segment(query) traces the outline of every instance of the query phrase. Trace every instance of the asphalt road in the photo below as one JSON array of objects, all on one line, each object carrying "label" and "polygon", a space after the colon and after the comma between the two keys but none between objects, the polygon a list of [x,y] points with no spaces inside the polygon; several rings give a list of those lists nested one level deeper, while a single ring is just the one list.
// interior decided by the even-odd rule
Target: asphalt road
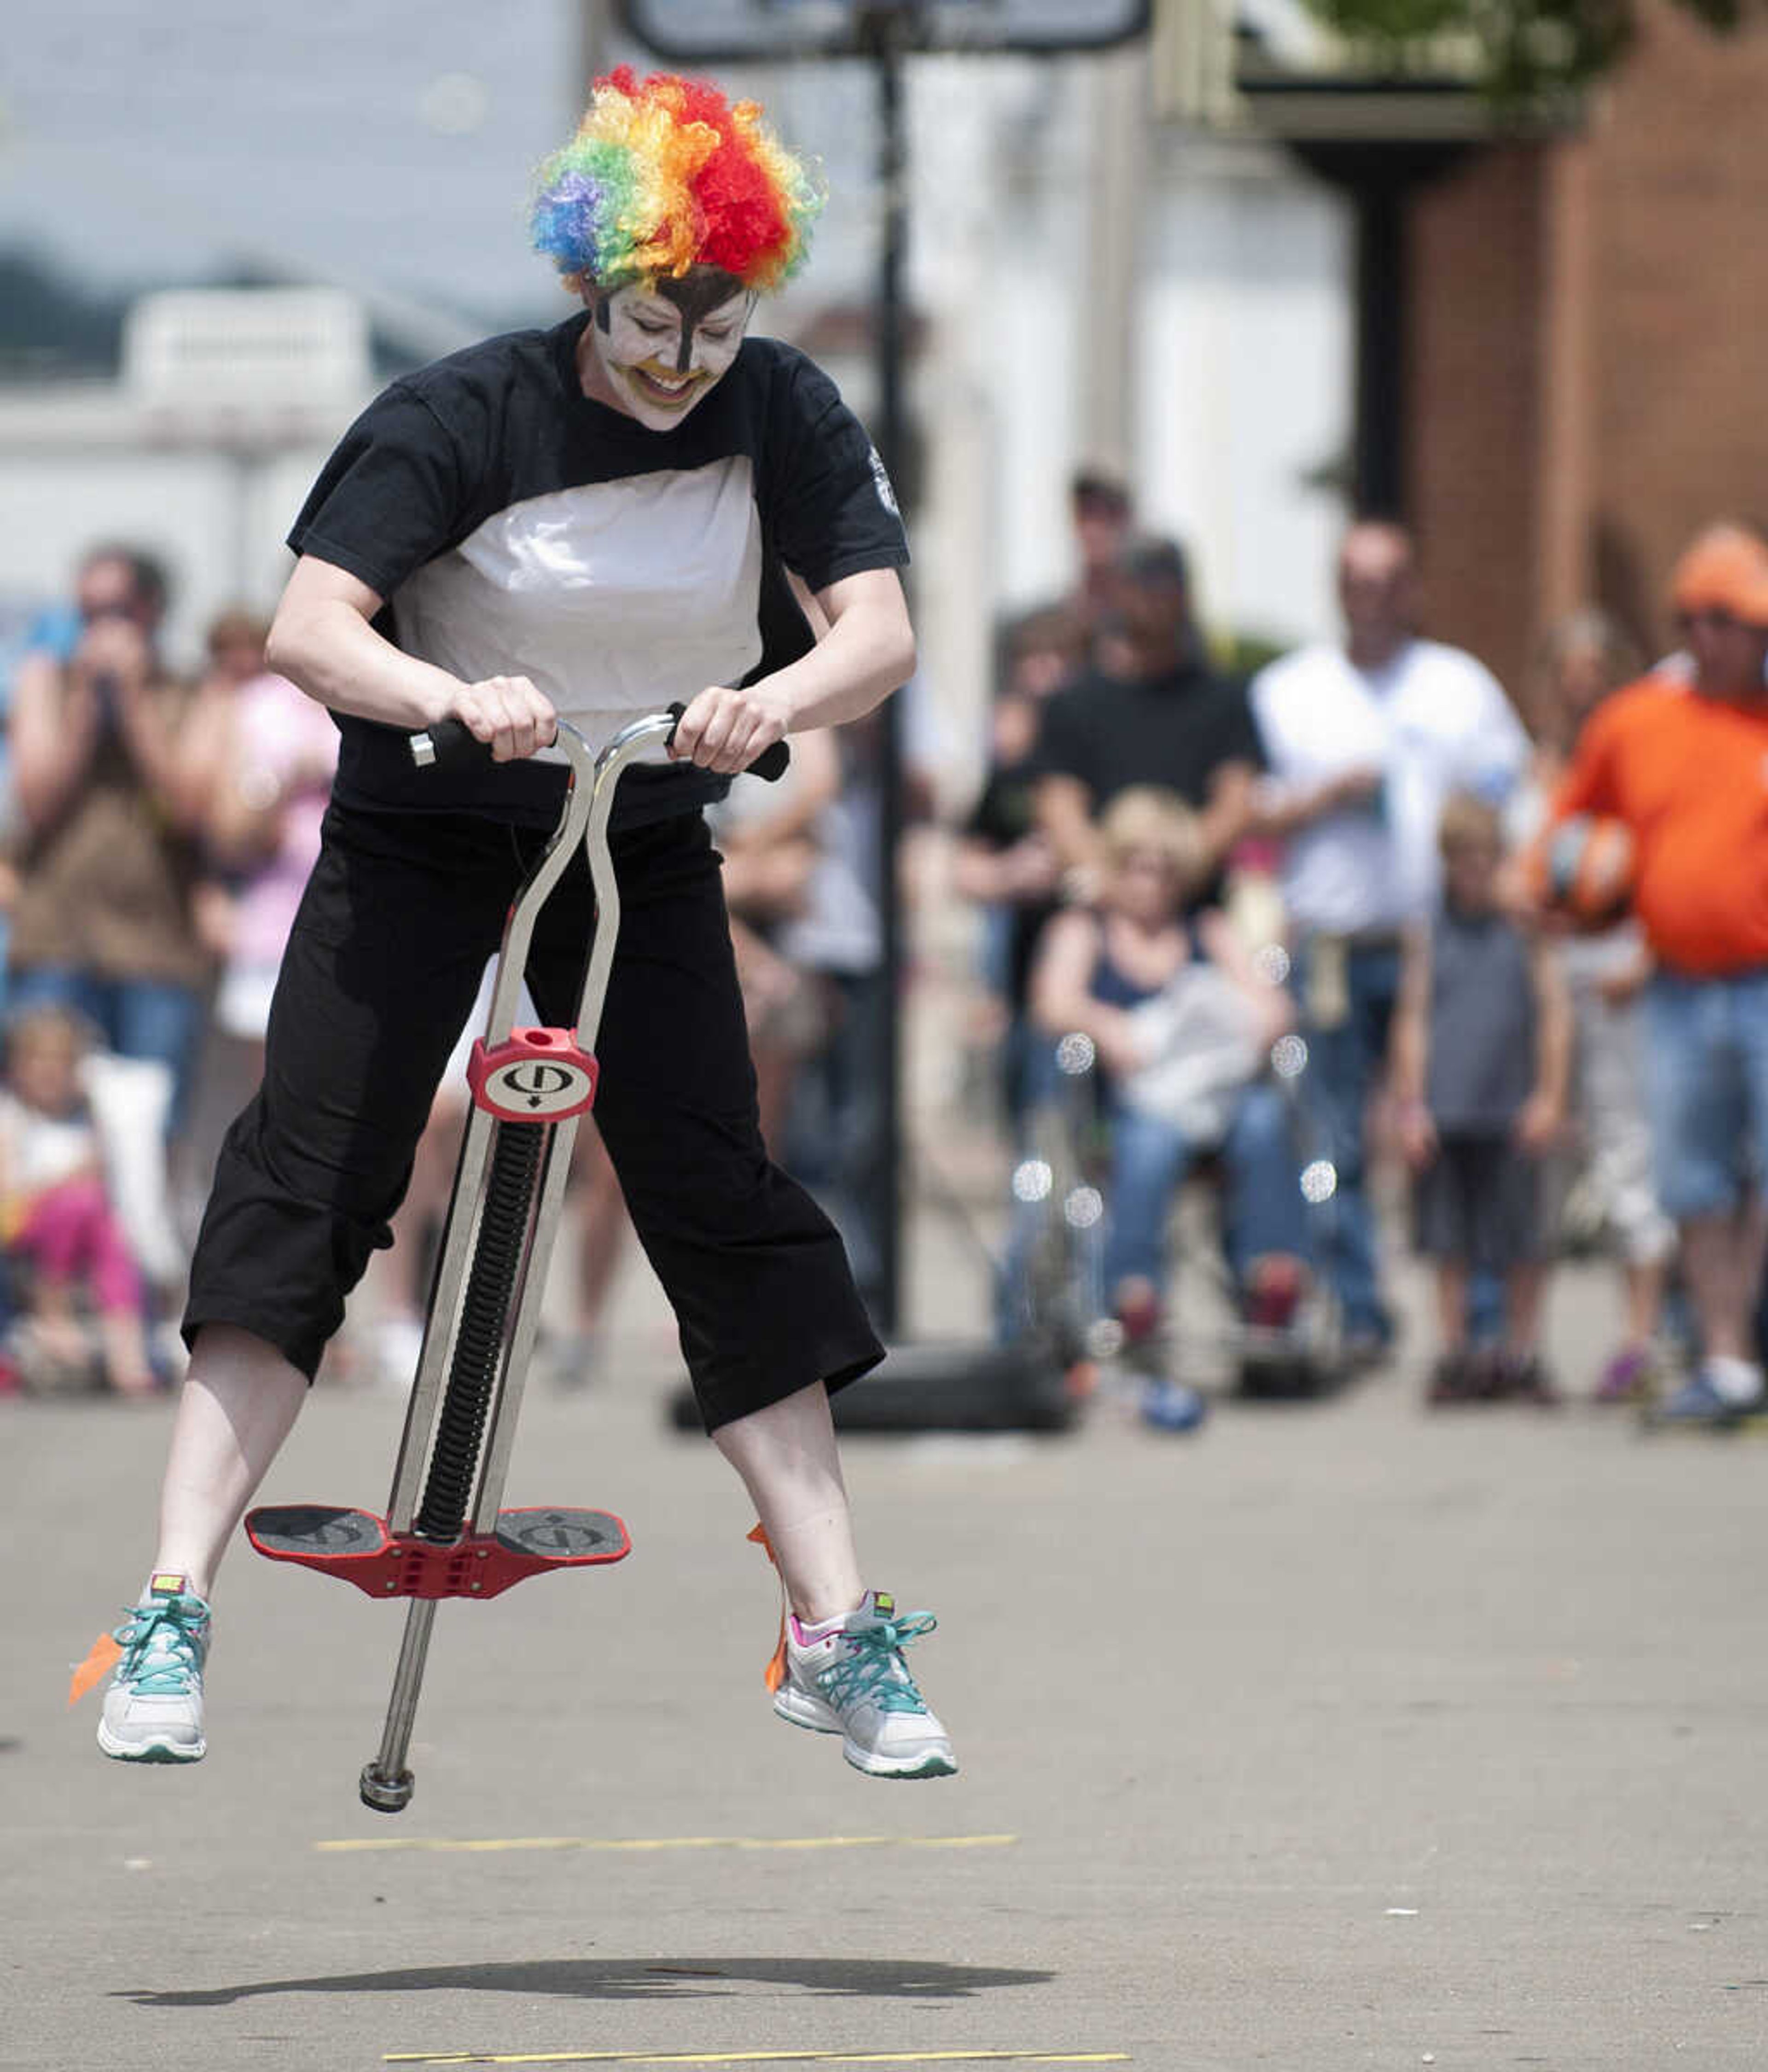
[{"label": "asphalt road", "polygon": [[[611,1373],[587,1396],[530,1399],[508,1499],[601,1504],[627,1518],[635,1551],[619,1568],[535,1581],[490,1605],[443,1606],[414,1745],[417,1798],[396,1819],[362,1808],[356,1778],[378,1741],[400,1618],[343,1586],[240,1552],[224,1578],[210,1679],[211,1757],[191,1770],[130,1768],[95,1752],[96,1698],[64,1709],[67,1667],[134,1590],[146,1560],[164,1407],[0,1404],[8,1605],[0,1674],[1,2066],[35,2072],[364,2072],[405,2063],[1120,2063],[1171,2072],[1339,2072],[1361,2067],[1753,2068],[1768,2062],[1768,1655],[1762,1633],[1768,1449],[1749,1438],[1645,1438],[1626,1416],[1588,1408],[1425,1414],[1406,1363],[1326,1405],[1223,1408],[1194,1438],[1154,1434],[1109,1409],[1059,1440],[853,1439],[849,1472],[871,1573],[941,1622],[914,1660],[964,1762],[955,1780],[886,1785],[849,1771],[835,1744],[775,1721],[761,1682],[775,1603],[737,1485],[709,1447],[665,1429],[668,1338],[642,1295],[627,1300]],[[332,1388],[319,1393],[265,1495],[380,1506],[401,1408],[389,1392]],[[1558,1293],[1554,1350],[1575,1383],[1606,1347],[1608,1285],[1586,1273]]]}]

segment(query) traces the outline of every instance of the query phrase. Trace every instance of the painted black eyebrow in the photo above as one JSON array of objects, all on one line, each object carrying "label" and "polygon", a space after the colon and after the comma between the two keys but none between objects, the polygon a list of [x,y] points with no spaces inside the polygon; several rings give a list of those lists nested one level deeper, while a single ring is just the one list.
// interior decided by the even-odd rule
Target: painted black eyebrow
[{"label": "painted black eyebrow", "polygon": [[742,293],[742,284],[733,276],[718,269],[698,269],[679,279],[668,278],[657,281],[654,291],[674,305],[680,313],[681,327],[676,372],[685,374],[690,367],[693,335],[712,312]]}]

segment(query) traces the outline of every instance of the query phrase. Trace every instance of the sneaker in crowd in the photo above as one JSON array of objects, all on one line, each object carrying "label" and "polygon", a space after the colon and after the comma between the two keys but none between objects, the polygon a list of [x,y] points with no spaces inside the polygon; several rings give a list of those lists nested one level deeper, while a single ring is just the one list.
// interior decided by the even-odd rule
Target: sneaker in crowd
[{"label": "sneaker in crowd", "polygon": [[1494,1355],[1488,1371],[1486,1392],[1495,1400],[1530,1404],[1544,1408],[1558,1407],[1560,1396],[1539,1356],[1500,1350]]},{"label": "sneaker in crowd", "polygon": [[841,1734],[845,1760],[867,1774],[886,1778],[923,1778],[956,1774],[958,1768],[946,1730],[928,1708],[903,1659],[905,1646],[935,1630],[936,1622],[929,1612],[898,1613],[890,1594],[870,1591],[857,1610],[841,1618],[810,1626],[791,1615],[787,1622],[784,1679],[773,1696],[774,1710],[782,1719],[812,1731]]},{"label": "sneaker in crowd", "polygon": [[146,1762],[181,1762],[200,1760],[206,1753],[203,1708],[203,1672],[210,1639],[211,1620],[208,1603],[191,1592],[183,1575],[160,1573],[150,1577],[147,1592],[113,1636],[123,1651],[105,1696],[97,1738],[101,1751],[117,1760]]},{"label": "sneaker in crowd", "polygon": [[1655,1408],[1655,1421],[1684,1425],[1729,1426],[1761,1405],[1763,1392],[1762,1371],[1752,1363],[1738,1358],[1708,1357],[1692,1377]]},{"label": "sneaker in crowd", "polygon": [[1295,1322],[1305,1285],[1301,1261],[1283,1256],[1271,1256],[1259,1262],[1250,1279],[1244,1296],[1244,1322],[1253,1330],[1276,1332],[1289,1330]]},{"label": "sneaker in crowd", "polygon": [[1151,1377],[1143,1384],[1138,1410],[1142,1421],[1153,1429],[1177,1433],[1191,1432],[1203,1424],[1207,1414],[1207,1400],[1198,1389],[1170,1377]]},{"label": "sneaker in crowd", "polygon": [[1465,1349],[1447,1350],[1440,1355],[1433,1367],[1426,1389],[1426,1403],[1433,1408],[1458,1405],[1485,1400],[1488,1392],[1485,1377],[1474,1355]]},{"label": "sneaker in crowd", "polygon": [[1621,1349],[1605,1366],[1592,1392],[1594,1402],[1605,1405],[1638,1401],[1647,1393],[1654,1367],[1651,1350],[1644,1345],[1629,1345]]},{"label": "sneaker in crowd", "polygon": [[1163,1315],[1159,1296],[1151,1284],[1139,1277],[1127,1281],[1118,1292],[1114,1315],[1120,1330],[1122,1350],[1126,1358],[1156,1355],[1162,1333]]}]

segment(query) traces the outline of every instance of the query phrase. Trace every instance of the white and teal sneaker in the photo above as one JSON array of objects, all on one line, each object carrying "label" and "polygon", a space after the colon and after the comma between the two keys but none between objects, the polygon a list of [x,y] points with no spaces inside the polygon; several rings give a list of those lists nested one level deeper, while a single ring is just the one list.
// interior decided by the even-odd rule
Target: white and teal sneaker
[{"label": "white and teal sneaker", "polygon": [[787,1621],[784,1677],[773,1696],[774,1709],[783,1720],[813,1731],[842,1734],[845,1759],[867,1774],[886,1778],[923,1778],[956,1774],[958,1768],[946,1730],[928,1708],[903,1659],[905,1646],[935,1630],[936,1621],[929,1612],[899,1614],[888,1593],[872,1591],[853,1613],[821,1625],[808,1627],[794,1615]]},{"label": "white and teal sneaker", "polygon": [[195,1762],[204,1758],[203,1671],[210,1640],[211,1619],[208,1603],[191,1592],[184,1575],[159,1573],[151,1577],[146,1594],[113,1636],[124,1651],[105,1693],[97,1737],[102,1753],[117,1760],[155,1763]]}]

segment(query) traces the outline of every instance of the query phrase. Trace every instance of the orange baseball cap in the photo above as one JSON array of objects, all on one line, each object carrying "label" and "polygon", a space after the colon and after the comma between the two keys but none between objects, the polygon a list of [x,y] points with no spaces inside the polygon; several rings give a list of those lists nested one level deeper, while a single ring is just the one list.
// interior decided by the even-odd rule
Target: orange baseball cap
[{"label": "orange baseball cap", "polygon": [[1768,596],[1768,545],[1747,527],[1723,523],[1704,530],[1684,552],[1673,571],[1671,588],[1672,604],[1680,613],[1716,609],[1727,610],[1748,623],[1768,623],[1758,618]]}]

